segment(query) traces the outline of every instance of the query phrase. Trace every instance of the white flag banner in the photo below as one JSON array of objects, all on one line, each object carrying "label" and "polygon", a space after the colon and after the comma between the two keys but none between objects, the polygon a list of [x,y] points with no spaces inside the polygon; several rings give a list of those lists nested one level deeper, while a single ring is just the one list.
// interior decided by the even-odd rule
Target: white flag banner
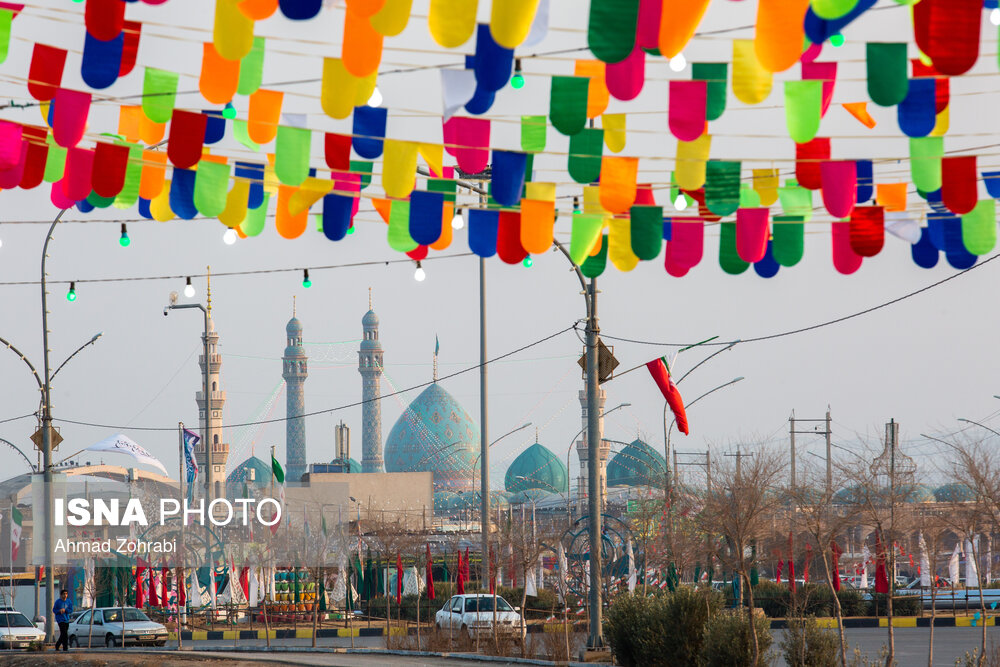
[{"label": "white flag banner", "polygon": [[[976,553],[977,549],[975,549],[972,541],[966,539],[965,545],[966,559],[965,584],[967,589],[978,588],[979,584],[978,568],[976,561]],[[978,535],[975,540],[978,544]]]},{"label": "white flag banner", "polygon": [[637,580],[637,575],[635,567],[635,561],[632,541],[629,539],[627,543],[627,547],[626,551],[628,560],[628,589],[630,593],[635,591]]},{"label": "white flag banner", "polygon": [[534,19],[529,34],[520,47],[530,47],[542,42],[548,33],[549,21],[549,0],[539,0]]},{"label": "white flag banner", "polygon": [[986,542],[985,577],[988,586],[992,582],[992,540],[991,535],[985,534],[983,536]]},{"label": "white flag banner", "polygon": [[918,243],[922,235],[922,231],[919,221],[915,220],[910,213],[903,211],[897,212],[888,212],[884,213],[884,226],[886,231],[895,236],[908,242],[912,245]]},{"label": "white flag banner", "polygon": [[861,589],[868,589],[868,562],[870,559],[871,555],[867,545],[863,545],[862,558],[862,568],[860,586]]},{"label": "white flag banner", "polygon": [[929,559],[927,551],[927,546],[921,531],[919,535],[920,563],[920,587],[930,587],[932,584]]},{"label": "white flag banner", "polygon": [[250,573],[248,591],[248,602],[251,607],[256,607],[261,598],[259,573],[258,572],[258,568],[252,567]]},{"label": "white flag banner", "polygon": [[566,597],[567,577],[567,568],[568,564],[564,548],[560,541],[558,548],[557,559],[559,594],[560,602],[565,602]]},{"label": "white flag banner", "polygon": [[537,597],[538,593],[535,581],[535,573],[534,569],[529,569],[526,574],[525,589],[525,596]]},{"label": "white flag banner", "polygon": [[115,452],[131,456],[139,462],[152,466],[160,470],[165,475],[169,474],[163,464],[147,450],[134,441],[123,434],[116,434],[88,447],[83,451]]},{"label": "white flag banner", "polygon": [[471,100],[475,93],[476,87],[475,74],[473,70],[461,69],[440,69],[443,107],[443,118],[446,122],[460,109]]},{"label": "white flag banner", "polygon": [[959,583],[960,573],[960,541],[955,544],[952,556],[949,561],[949,577],[951,585],[954,586]]}]

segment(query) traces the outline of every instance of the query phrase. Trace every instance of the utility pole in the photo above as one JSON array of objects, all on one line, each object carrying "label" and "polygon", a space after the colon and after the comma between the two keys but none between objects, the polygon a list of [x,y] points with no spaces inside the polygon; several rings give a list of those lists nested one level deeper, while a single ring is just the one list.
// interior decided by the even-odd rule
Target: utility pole
[{"label": "utility pole", "polygon": [[[703,467],[706,472],[706,487],[709,492],[711,491],[711,459],[709,451],[705,451],[703,455],[701,452],[679,452],[676,450],[673,451],[675,470],[679,470],[679,466],[690,466]],[[697,461],[678,461],[677,456],[679,455],[705,457],[704,463]]]},{"label": "utility pole", "polygon": [[587,287],[589,308],[586,332],[586,383],[588,418],[587,440],[588,444],[588,497],[590,560],[589,604],[590,608],[590,632],[587,646],[593,650],[603,647],[602,608],[602,556],[601,552],[602,536],[601,523],[602,497],[600,461],[600,448],[601,444],[598,363],[599,332],[597,312],[597,278],[591,278]]},{"label": "utility pole", "polygon": [[[793,410],[790,418],[791,470],[790,480],[793,491],[796,486],[796,462],[795,439],[796,434],[824,435],[826,444],[826,482],[825,495],[828,499],[832,497],[832,443],[831,414],[829,406],[824,419],[806,419],[796,418]],[[817,425],[811,430],[797,430],[795,425],[799,422],[824,423],[824,430],[820,430]]]},{"label": "utility pole", "polygon": [[736,453],[725,453],[724,456],[732,457],[736,457],[736,474],[737,482],[741,481],[740,480],[741,474],[741,462],[742,458],[747,457],[751,457],[755,454],[751,453],[742,453],[738,444]]}]

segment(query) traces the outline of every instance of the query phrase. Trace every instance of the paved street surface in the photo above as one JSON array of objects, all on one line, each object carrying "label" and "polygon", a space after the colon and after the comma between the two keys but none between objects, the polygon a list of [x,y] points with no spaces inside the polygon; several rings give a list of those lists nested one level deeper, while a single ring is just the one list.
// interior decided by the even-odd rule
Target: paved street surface
[{"label": "paved street surface", "polygon": [[[981,635],[981,628],[954,627],[944,628],[935,629],[934,642],[934,664],[951,667],[957,658],[964,657],[965,651],[970,651],[979,646]],[[902,667],[927,664],[928,650],[929,628],[895,628],[895,646],[897,663]],[[860,628],[845,630],[850,652],[857,646],[872,660],[876,659],[881,647],[888,642],[888,628]],[[988,651],[991,641],[1000,644],[1000,630],[994,627],[987,627],[987,643]],[[778,654],[782,631],[776,629],[774,633],[774,641],[772,645]],[[784,666],[784,661],[779,659],[777,664]]]}]

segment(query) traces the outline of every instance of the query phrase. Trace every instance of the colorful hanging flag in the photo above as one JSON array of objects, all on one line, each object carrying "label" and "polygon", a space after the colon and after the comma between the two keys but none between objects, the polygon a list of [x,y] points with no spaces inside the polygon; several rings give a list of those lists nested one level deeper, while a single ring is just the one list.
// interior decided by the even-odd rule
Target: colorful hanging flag
[{"label": "colorful hanging flag", "polygon": [[199,468],[196,459],[195,448],[201,437],[187,429],[183,429],[183,442],[186,477],[186,482],[188,486],[188,502],[192,500],[195,481],[199,472]]},{"label": "colorful hanging flag", "polygon": [[22,532],[23,516],[16,506],[12,506],[11,517],[11,531],[10,529],[11,541],[10,549],[11,557],[11,562],[16,560],[19,552],[19,548]]},{"label": "colorful hanging flag", "polygon": [[664,357],[660,357],[647,363],[646,366],[672,411],[680,432],[689,435],[689,426],[682,398],[671,378],[668,366]]},{"label": "colorful hanging flag", "polygon": [[433,577],[433,566],[429,542],[426,546],[427,559],[426,564],[426,573],[427,595],[428,599],[433,600],[435,599],[435,595]]}]

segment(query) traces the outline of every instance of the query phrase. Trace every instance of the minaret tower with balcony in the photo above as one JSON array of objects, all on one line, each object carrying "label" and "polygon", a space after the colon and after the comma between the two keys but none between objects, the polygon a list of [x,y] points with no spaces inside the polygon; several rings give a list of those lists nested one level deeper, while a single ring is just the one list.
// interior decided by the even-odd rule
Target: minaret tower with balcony
[{"label": "minaret tower with balcony", "polygon": [[[229,445],[223,441],[223,409],[226,398],[225,392],[221,390],[220,374],[222,361],[219,349],[219,334],[215,329],[212,314],[212,305],[209,267],[206,288],[208,328],[202,337],[203,349],[207,345],[209,358],[206,360],[204,352],[199,356],[200,377],[205,378],[206,362],[208,366],[208,418],[210,439],[204,432],[196,447],[196,458],[205,480],[205,494],[206,508],[213,499],[225,497],[226,468],[229,452]],[[196,394],[200,422],[204,429],[206,409],[206,400],[204,388]],[[210,453],[210,457],[206,457],[206,449]]]},{"label": "minaret tower with balcony", "polygon": [[297,483],[307,471],[306,456],[306,438],[305,423],[303,415],[305,411],[304,398],[304,384],[308,374],[307,358],[302,341],[303,327],[297,318],[293,297],[293,316],[286,326],[287,341],[283,359],[283,371],[282,376],[286,383],[286,457],[287,481]]},{"label": "minaret tower with balcony", "polygon": [[379,319],[372,309],[371,292],[369,287],[369,309],[363,317],[363,337],[359,352],[359,372],[363,378],[362,431],[362,472],[384,472],[384,466],[381,433],[380,379],[383,367],[383,352],[378,333]]}]

